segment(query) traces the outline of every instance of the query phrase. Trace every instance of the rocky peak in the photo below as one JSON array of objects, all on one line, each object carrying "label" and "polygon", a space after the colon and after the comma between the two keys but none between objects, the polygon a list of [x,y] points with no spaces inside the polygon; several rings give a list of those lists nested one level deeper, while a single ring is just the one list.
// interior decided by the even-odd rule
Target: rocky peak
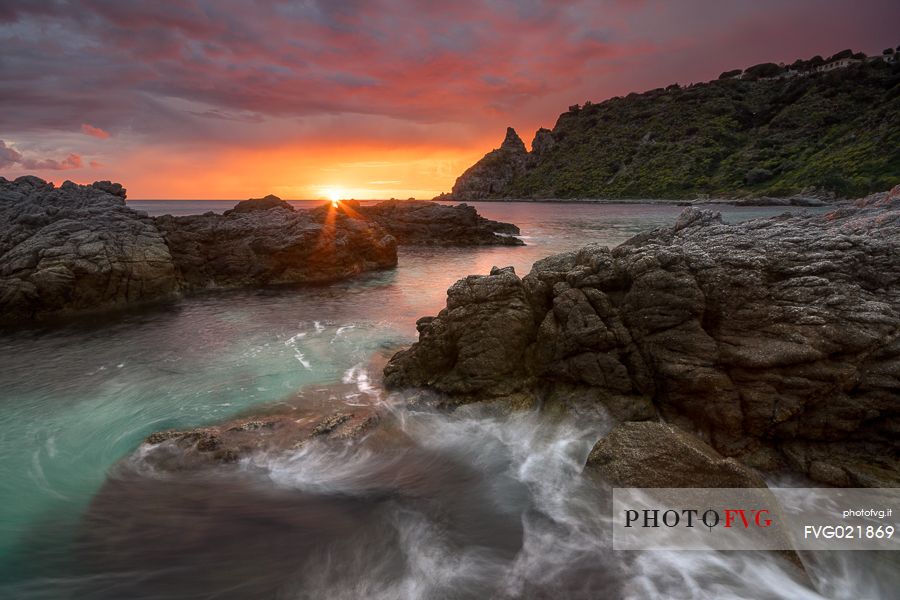
[{"label": "rocky peak", "polygon": [[517,133],[514,128],[508,126],[505,138],[500,148],[502,150],[518,153],[527,153],[527,151],[524,143]]},{"label": "rocky peak", "polygon": [[450,198],[464,200],[476,200],[481,198],[502,196],[508,193],[509,184],[524,173],[526,169],[526,163],[529,155],[524,143],[512,127],[508,127],[505,138],[499,149],[494,150],[488,153],[459,177],[453,187]]},{"label": "rocky peak", "polygon": [[550,130],[546,128],[539,128],[536,132],[532,144],[532,153],[536,155],[541,155],[543,154],[555,145],[555,141]]}]

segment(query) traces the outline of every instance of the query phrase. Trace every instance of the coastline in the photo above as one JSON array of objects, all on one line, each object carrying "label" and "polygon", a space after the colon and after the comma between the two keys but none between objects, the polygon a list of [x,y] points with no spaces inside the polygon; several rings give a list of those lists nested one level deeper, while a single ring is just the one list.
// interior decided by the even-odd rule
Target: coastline
[{"label": "coastline", "polygon": [[832,206],[837,207],[850,203],[852,199],[844,198],[829,200],[821,200],[821,203],[799,204],[792,203],[793,197],[778,198],[762,197],[738,198],[715,198],[690,200],[680,199],[650,198],[483,198],[462,200],[443,198],[439,196],[432,199],[437,202],[456,203],[465,203],[478,202],[502,204],[507,203],[559,204],[642,205],[687,206],[795,206]]}]

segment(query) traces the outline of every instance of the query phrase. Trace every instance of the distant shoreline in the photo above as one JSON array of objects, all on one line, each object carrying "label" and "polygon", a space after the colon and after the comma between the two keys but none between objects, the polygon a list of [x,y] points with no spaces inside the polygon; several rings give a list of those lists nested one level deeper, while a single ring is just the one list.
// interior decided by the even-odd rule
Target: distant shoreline
[{"label": "distant shoreline", "polygon": [[[494,204],[513,203],[558,204],[588,204],[611,205],[617,204],[638,205],[693,206],[716,205],[747,206],[786,206],[803,207],[803,204],[792,204],[790,198],[751,198],[735,199],[723,198],[690,200],[678,199],[628,198],[570,198],[564,199],[542,198],[538,199],[522,198],[498,199],[497,198],[465,200],[433,198],[428,201],[451,204],[470,203],[490,203]],[[242,200],[222,199],[128,199],[125,203],[158,202],[239,202]],[[835,206],[846,204],[851,199],[822,200],[820,204],[809,204],[808,207],[823,206]],[[328,200],[306,199],[287,199],[286,202],[325,203]],[[385,202],[390,199],[364,199],[356,201],[367,203]]]}]

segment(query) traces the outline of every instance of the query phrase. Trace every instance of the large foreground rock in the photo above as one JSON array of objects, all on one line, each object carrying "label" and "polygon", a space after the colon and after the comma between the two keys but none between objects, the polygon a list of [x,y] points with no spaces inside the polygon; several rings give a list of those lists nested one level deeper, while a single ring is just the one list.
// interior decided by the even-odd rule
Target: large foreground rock
[{"label": "large foreground rock", "polygon": [[125,190],[120,185],[102,181],[84,187],[67,182],[58,188],[35,177],[21,177],[11,182],[0,176],[0,324],[20,323],[47,316],[121,307],[173,295],[179,290],[172,257],[163,237],[151,218],[125,207]]},{"label": "large foreground rock", "polygon": [[523,280],[506,269],[460,281],[448,293],[448,305],[437,317],[419,320],[420,342],[395,356],[385,368],[385,382],[390,387],[427,387],[462,402],[526,393],[544,401],[563,396],[604,403],[624,418],[647,418],[645,407],[650,402],[669,422],[700,433],[718,451],[761,469],[794,469],[828,484],[871,486],[900,484],[900,259],[900,187],[825,215],[784,216],[732,225],[723,224],[717,214],[692,208],[685,210],[674,225],[637,236],[613,250],[595,244],[539,261]]}]

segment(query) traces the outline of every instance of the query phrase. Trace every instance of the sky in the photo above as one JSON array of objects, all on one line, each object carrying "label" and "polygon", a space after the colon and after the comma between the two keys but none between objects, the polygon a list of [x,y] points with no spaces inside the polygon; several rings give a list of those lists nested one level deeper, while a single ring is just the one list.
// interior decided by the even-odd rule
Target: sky
[{"label": "sky", "polygon": [[132,199],[240,199],[274,193],[284,198],[428,198],[449,189],[462,171],[502,141],[507,126],[514,126],[529,147],[537,127],[551,127],[568,106],[662,86],[713,80],[720,72],[768,61],[786,62],[850,48],[872,54],[900,44],[900,3],[896,0],[701,0],[487,1],[349,0],[257,1],[231,0],[138,1],[102,0],[0,0],[0,175],[10,178],[32,173],[58,184],[67,179],[82,183],[105,179],[122,182]]}]

